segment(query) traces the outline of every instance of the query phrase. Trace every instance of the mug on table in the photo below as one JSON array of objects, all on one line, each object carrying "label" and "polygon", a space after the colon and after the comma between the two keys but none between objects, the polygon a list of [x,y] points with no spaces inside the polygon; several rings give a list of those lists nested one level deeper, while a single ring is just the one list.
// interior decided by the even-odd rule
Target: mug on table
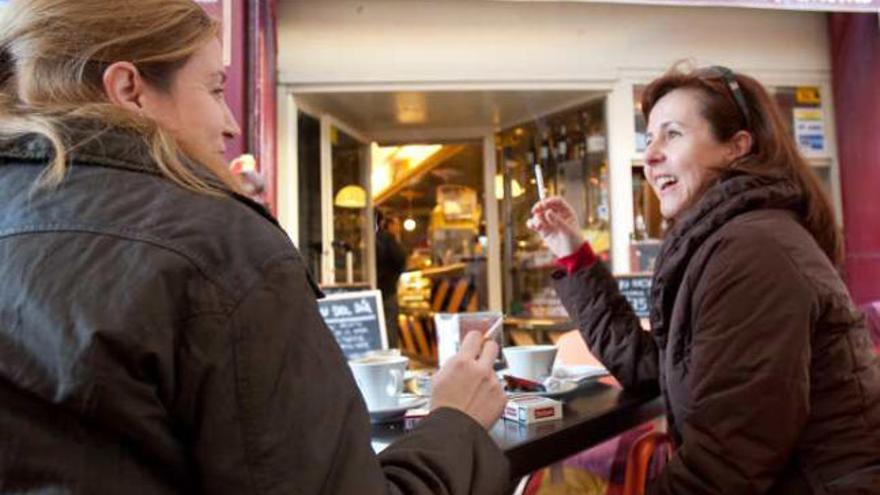
[{"label": "mug on table", "polygon": [[404,356],[381,356],[368,356],[349,361],[349,365],[362,395],[366,403],[368,410],[373,411],[394,407],[398,405],[398,399],[403,390],[404,380],[404,375],[409,359]]}]

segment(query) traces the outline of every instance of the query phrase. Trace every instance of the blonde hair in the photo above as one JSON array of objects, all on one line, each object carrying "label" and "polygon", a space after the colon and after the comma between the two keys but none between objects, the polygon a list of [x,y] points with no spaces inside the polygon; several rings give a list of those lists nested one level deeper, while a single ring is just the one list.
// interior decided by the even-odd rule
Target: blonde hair
[{"label": "blonde hair", "polygon": [[[147,82],[160,90],[168,91],[175,74],[195,52],[219,33],[219,24],[192,0],[11,0],[2,13],[0,36],[0,133],[12,136],[36,133],[46,138],[54,147],[54,156],[41,176],[40,184],[54,186],[64,180],[71,148],[77,144],[66,141],[64,128],[81,119],[99,122],[107,127],[132,131],[142,137],[151,156],[164,176],[183,187],[196,192],[215,194],[220,190],[205,180],[189,165],[175,139],[152,119],[112,104],[103,90],[103,72],[111,64],[118,61],[130,61]],[[232,190],[238,191],[238,185],[226,169],[202,165]]]}]

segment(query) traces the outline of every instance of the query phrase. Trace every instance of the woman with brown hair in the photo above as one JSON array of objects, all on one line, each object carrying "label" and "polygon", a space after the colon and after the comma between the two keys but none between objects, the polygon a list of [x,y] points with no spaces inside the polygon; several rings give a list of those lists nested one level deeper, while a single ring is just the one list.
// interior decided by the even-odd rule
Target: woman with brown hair
[{"label": "woman with brown hair", "polygon": [[370,444],[369,415],[345,359],[314,302],[320,294],[294,246],[267,211],[240,194],[223,161],[227,139],[241,132],[224,99],[225,76],[217,25],[193,0],[15,0],[4,6],[0,23],[0,281],[0,493],[426,493],[498,493],[506,488],[508,461],[485,431],[499,418],[506,399],[491,367],[499,349],[476,333],[466,336],[461,353],[434,379],[431,414],[404,440],[375,455]]},{"label": "woman with brown hair", "polygon": [[660,200],[662,215],[670,222],[657,263],[652,285],[651,332],[645,332],[605,266],[598,262],[581,236],[573,209],[558,197],[535,204],[529,226],[537,231],[565,269],[554,274],[556,290],[588,345],[625,387],[660,387],[665,400],[670,433],[677,447],[669,465],[652,487],[652,494],[880,494],[880,359],[875,356],[862,319],[836,269],[841,259],[841,240],[828,199],[802,157],[766,90],[752,78],[718,66],[691,71],[673,70],[651,83],[644,92],[641,106],[648,120],[645,176]]}]

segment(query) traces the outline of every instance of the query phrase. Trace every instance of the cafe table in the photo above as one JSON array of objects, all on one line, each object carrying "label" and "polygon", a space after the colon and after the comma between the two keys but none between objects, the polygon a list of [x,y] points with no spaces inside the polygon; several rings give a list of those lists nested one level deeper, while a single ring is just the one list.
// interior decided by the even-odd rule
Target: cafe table
[{"label": "cafe table", "polygon": [[[646,391],[625,390],[594,380],[560,398],[563,402],[563,415],[561,419],[529,425],[502,419],[495,424],[489,433],[510,460],[512,478],[516,479],[541,468],[562,460],[622,433],[631,428],[662,415],[664,411],[662,401],[656,390]],[[372,428],[372,440],[374,449],[379,451],[407,433],[407,426],[404,421],[384,424],[374,424]]]}]

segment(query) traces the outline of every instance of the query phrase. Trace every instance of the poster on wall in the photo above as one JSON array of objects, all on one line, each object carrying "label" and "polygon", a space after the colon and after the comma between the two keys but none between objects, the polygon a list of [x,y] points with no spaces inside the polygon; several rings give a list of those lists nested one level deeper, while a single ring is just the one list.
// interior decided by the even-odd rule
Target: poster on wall
[{"label": "poster on wall", "polygon": [[822,153],[826,152],[825,137],[822,109],[812,108],[799,108],[797,107],[793,109],[793,124],[795,139],[800,150],[806,154],[813,154]]}]

